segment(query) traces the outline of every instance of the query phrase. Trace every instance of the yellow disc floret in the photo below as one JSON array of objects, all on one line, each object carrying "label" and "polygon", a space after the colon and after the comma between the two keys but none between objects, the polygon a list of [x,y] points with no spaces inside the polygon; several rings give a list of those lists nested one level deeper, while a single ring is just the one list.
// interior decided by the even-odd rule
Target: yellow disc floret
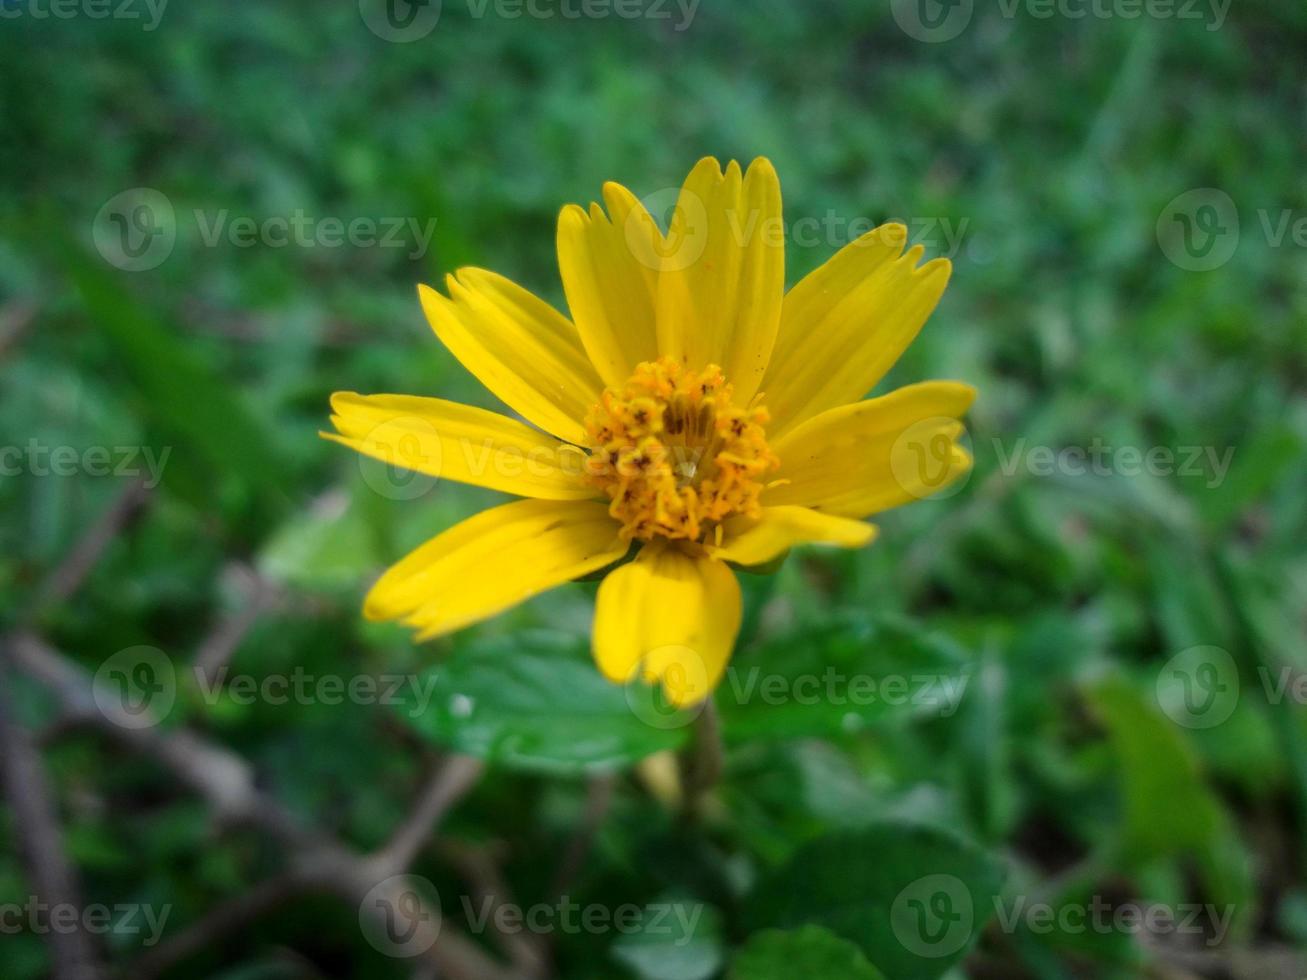
[{"label": "yellow disc floret", "polygon": [[770,416],[757,399],[746,408],[732,402],[732,388],[715,364],[695,373],[666,357],[640,364],[624,386],[606,390],[585,421],[592,443],[587,475],[610,499],[610,514],[621,523],[624,537],[645,540],[661,537],[699,541],[726,517],[738,514],[758,517],[765,475],[778,467],[779,461],[767,445],[764,428]]}]

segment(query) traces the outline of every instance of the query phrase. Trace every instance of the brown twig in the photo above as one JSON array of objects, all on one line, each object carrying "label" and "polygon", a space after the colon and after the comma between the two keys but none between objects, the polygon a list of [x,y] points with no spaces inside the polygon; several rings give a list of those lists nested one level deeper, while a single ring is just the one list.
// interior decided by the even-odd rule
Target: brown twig
[{"label": "brown twig", "polygon": [[410,866],[433,834],[436,825],[453,804],[464,796],[479,779],[484,769],[484,764],[479,760],[464,756],[450,756],[434,767],[408,817],[395,831],[387,843],[374,857],[379,863],[400,869]]},{"label": "brown twig", "polygon": [[14,301],[0,308],[0,358],[3,358],[14,345],[19,342],[34,321],[39,308],[35,301]]},{"label": "brown twig", "polygon": [[[249,824],[262,830],[286,845],[291,865],[290,874],[311,889],[328,891],[358,906],[361,914],[382,923],[385,907],[404,907],[413,897],[399,876],[403,871],[385,850],[374,856],[360,855],[308,826],[257,787],[249,766],[241,758],[185,729],[164,730],[144,714],[129,716],[108,697],[96,698],[90,677],[33,634],[19,634],[8,639],[15,664],[51,688],[67,715],[79,717],[162,766],[165,770],[205,798],[221,820]],[[514,980],[519,974],[496,963],[471,941],[446,927],[436,937],[429,922],[438,920],[433,910],[420,924],[414,948],[426,947],[425,955],[449,980]],[[471,768],[459,757],[450,757],[447,771],[432,781],[419,806],[424,832],[430,833],[432,823],[458,796],[450,788],[469,789]],[[407,849],[414,833],[405,829],[402,838]]]},{"label": "brown twig", "polygon": [[139,476],[128,485],[78,542],[66,559],[54,569],[38,589],[37,598],[28,621],[34,621],[49,608],[70,598],[84,582],[108,546],[147,500],[149,495],[144,476]]},{"label": "brown twig", "polygon": [[275,583],[268,581],[247,565],[234,562],[228,566],[227,573],[240,579],[244,601],[232,612],[220,618],[198,648],[194,662],[194,668],[211,683],[215,681],[219,672],[226,666],[249,632],[263,615],[276,607],[281,597],[281,591]]},{"label": "brown twig", "polygon": [[485,921],[492,932],[492,938],[514,966],[524,977],[535,978],[547,975],[548,950],[541,937],[525,929],[507,930],[500,928],[498,914],[502,907],[518,907],[512,892],[502,875],[491,847],[446,841],[440,845],[440,854],[455,867],[472,887],[473,899],[481,905]]},{"label": "brown twig", "polygon": [[152,980],[186,959],[248,925],[266,912],[276,908],[306,889],[306,883],[299,874],[287,873],[258,884],[245,893],[214,908],[198,921],[137,959],[133,965],[132,980]]},{"label": "brown twig", "polygon": [[559,898],[565,896],[583,865],[593,845],[594,839],[610,808],[617,780],[612,774],[605,773],[591,778],[588,783],[585,808],[580,822],[571,836],[563,857],[554,875],[551,888],[552,893]]},{"label": "brown twig", "polygon": [[98,980],[103,974],[94,938],[81,925],[82,904],[76,874],[66,855],[61,826],[40,759],[27,730],[13,716],[11,702],[10,654],[7,643],[0,651],[0,746],[4,747],[0,762],[6,795],[14,817],[15,831],[35,896],[44,904],[52,918],[71,908],[79,913],[78,921],[69,928],[44,922],[51,959],[52,980]]}]

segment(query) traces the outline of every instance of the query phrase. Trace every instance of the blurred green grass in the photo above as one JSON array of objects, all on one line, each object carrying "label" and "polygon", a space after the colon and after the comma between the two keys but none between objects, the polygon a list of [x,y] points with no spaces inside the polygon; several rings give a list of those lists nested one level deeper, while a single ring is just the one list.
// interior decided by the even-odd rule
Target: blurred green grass
[{"label": "blurred green grass", "polygon": [[[902,32],[885,3],[703,4],[686,31],[655,21],[476,18],[448,1],[437,30],[417,44],[388,44],[367,31],[354,4],[176,5],[153,33],[119,21],[4,20],[0,39],[0,322],[26,325],[0,352],[5,446],[172,446],[159,499],[112,548],[76,601],[42,613],[40,628],[92,669],[114,650],[147,642],[185,660],[239,597],[229,565],[253,563],[293,593],[242,643],[233,666],[245,672],[419,670],[455,651],[539,625],[584,633],[591,586],[569,587],[450,640],[417,649],[399,629],[362,624],[357,607],[369,575],[491,497],[447,484],[410,502],[374,494],[357,459],[318,438],[332,389],[422,393],[493,405],[424,326],[413,287],[468,263],[500,271],[563,307],[552,247],[559,206],[594,199],[609,178],[645,194],[676,185],[699,155],[772,158],[781,176],[787,219],[904,219],[933,256],[960,230],[952,283],[938,311],[885,385],[950,376],[981,390],[969,423],[977,467],[961,494],[883,514],[881,539],[864,553],[794,555],[775,582],[750,581],[740,664],[785,665],[796,642],[806,658],[870,665],[897,645],[884,623],[959,650],[973,685],[956,716],[839,732],[829,723],[733,746],[723,826],[679,836],[626,784],[585,885],[598,895],[650,897],[696,878],[649,860],[667,850],[703,856],[717,905],[734,860],[756,873],[782,864],[802,841],[880,816],[903,814],[964,830],[1006,861],[1016,889],[1126,887],[1142,898],[1236,903],[1241,950],[1307,943],[1303,870],[1307,771],[1302,704],[1270,704],[1258,671],[1304,670],[1307,596],[1307,279],[1303,248],[1271,241],[1259,213],[1306,215],[1301,67],[1307,12],[1292,3],[1240,2],[1219,31],[1199,21],[1006,17],[985,8],[955,41],[926,45]],[[215,845],[197,808],[102,743],[72,740],[52,747],[73,849],[92,895],[171,901],[186,920],[266,871],[268,856],[242,837]],[[224,705],[191,719],[247,754],[294,805],[362,844],[375,843],[401,813],[420,753],[380,709]],[[0,582],[9,626],[33,607],[35,586],[124,487],[122,478],[23,474],[0,477]],[[514,884],[530,893],[580,808],[581,784],[502,770],[475,794],[455,830],[512,842]],[[206,245],[202,214],[436,220],[432,249]],[[1137,976],[1140,954],[1120,938],[1019,935],[983,941],[972,976]],[[1003,465],[1021,447],[1088,447],[1097,439],[1112,446],[1234,449],[1229,475],[1041,475]],[[1235,657],[1244,693],[1227,723],[1187,730],[1148,710],[1162,664],[1193,645],[1219,646]],[[156,270],[128,274],[106,263],[91,245],[95,216],[114,195],[139,186],[163,191],[177,213],[177,246]],[[1239,247],[1220,269],[1193,273],[1166,260],[1155,229],[1170,200],[1196,187],[1224,190],[1241,210]],[[395,976],[360,943],[323,939],[312,923],[340,912],[297,904],[204,965],[217,976],[243,977],[279,943],[350,962],[342,976]],[[630,962],[569,938],[558,952],[567,977],[625,976]],[[839,231],[789,245],[791,284],[846,241]],[[41,976],[39,940],[20,936],[5,976]],[[0,858],[0,893],[25,894],[18,862]],[[26,711],[38,722],[49,715],[34,688]]]}]

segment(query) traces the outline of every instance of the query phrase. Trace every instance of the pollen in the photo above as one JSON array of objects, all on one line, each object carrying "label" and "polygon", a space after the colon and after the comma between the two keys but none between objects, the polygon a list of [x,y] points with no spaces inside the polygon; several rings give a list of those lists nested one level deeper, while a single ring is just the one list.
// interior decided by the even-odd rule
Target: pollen
[{"label": "pollen", "polygon": [[621,388],[607,388],[585,420],[591,444],[586,477],[610,499],[609,513],[621,524],[624,538],[648,541],[656,537],[702,542],[726,518],[735,515],[760,516],[759,496],[767,484],[765,476],[780,465],[764,438],[769,413],[756,397],[746,408],[734,404],[732,387],[715,364],[696,373],[665,357],[640,364]]}]

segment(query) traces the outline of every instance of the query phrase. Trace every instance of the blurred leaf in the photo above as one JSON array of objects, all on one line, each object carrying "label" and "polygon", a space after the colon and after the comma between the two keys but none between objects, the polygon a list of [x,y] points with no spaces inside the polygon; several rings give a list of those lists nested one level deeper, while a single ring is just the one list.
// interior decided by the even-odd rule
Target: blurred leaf
[{"label": "blurred leaf", "polygon": [[541,631],[461,644],[440,665],[423,674],[417,686],[430,701],[425,707],[411,701],[400,709],[403,717],[428,739],[440,745],[511,768],[560,773],[622,768],[656,752],[677,747],[685,740],[685,727],[660,728],[642,719],[638,701],[628,701],[626,689],[609,683],[594,666],[587,638]]},{"label": "blurred leaf", "polygon": [[728,980],[789,980],[795,976],[807,980],[884,980],[884,976],[867,961],[857,946],[818,926],[807,926],[791,931],[769,930],[754,934],[735,957]]},{"label": "blurred leaf", "polygon": [[642,980],[706,980],[718,972],[724,958],[720,936],[720,914],[711,906],[688,900],[653,902],[643,910],[638,930],[622,935],[613,945],[611,952],[614,958],[628,967]]},{"label": "blurred leaf", "polygon": [[839,736],[858,732],[869,726],[920,717],[952,716],[971,681],[964,651],[949,639],[903,618],[845,616],[818,627],[772,639],[757,649],[742,652],[733,659],[715,695],[725,737],[733,742],[813,736]]},{"label": "blurred leaf", "polygon": [[289,476],[271,435],[233,392],[231,386],[197,357],[127,290],[71,243],[64,248],[64,260],[91,322],[110,338],[138,390],[141,412],[159,432],[178,441],[177,457],[170,465],[187,467],[193,457],[207,465],[210,487],[215,478],[237,477],[241,487],[274,513],[287,505],[286,485]]},{"label": "blurred leaf", "polygon": [[1222,804],[1202,778],[1194,753],[1178,726],[1148,704],[1123,676],[1112,676],[1099,681],[1088,693],[1092,704],[1103,722],[1119,765],[1124,816],[1119,843],[1126,861],[1142,866],[1166,856],[1191,855],[1198,860],[1211,899],[1234,906],[1237,922],[1247,924],[1253,913],[1254,894],[1250,863]]},{"label": "blurred leaf", "polygon": [[350,500],[338,492],[321,497],[312,507],[292,516],[273,532],[258,556],[258,569],[273,581],[309,590],[358,589],[382,563],[376,548],[376,538],[359,507],[350,505]]},{"label": "blurred leaf", "polygon": [[790,928],[815,923],[857,944],[872,962],[896,980],[926,980],[940,976],[972,946],[993,909],[1003,876],[997,861],[976,846],[942,830],[921,825],[888,821],[859,830],[833,833],[800,847],[784,866],[767,875],[747,901],[748,920],[756,927]]}]

